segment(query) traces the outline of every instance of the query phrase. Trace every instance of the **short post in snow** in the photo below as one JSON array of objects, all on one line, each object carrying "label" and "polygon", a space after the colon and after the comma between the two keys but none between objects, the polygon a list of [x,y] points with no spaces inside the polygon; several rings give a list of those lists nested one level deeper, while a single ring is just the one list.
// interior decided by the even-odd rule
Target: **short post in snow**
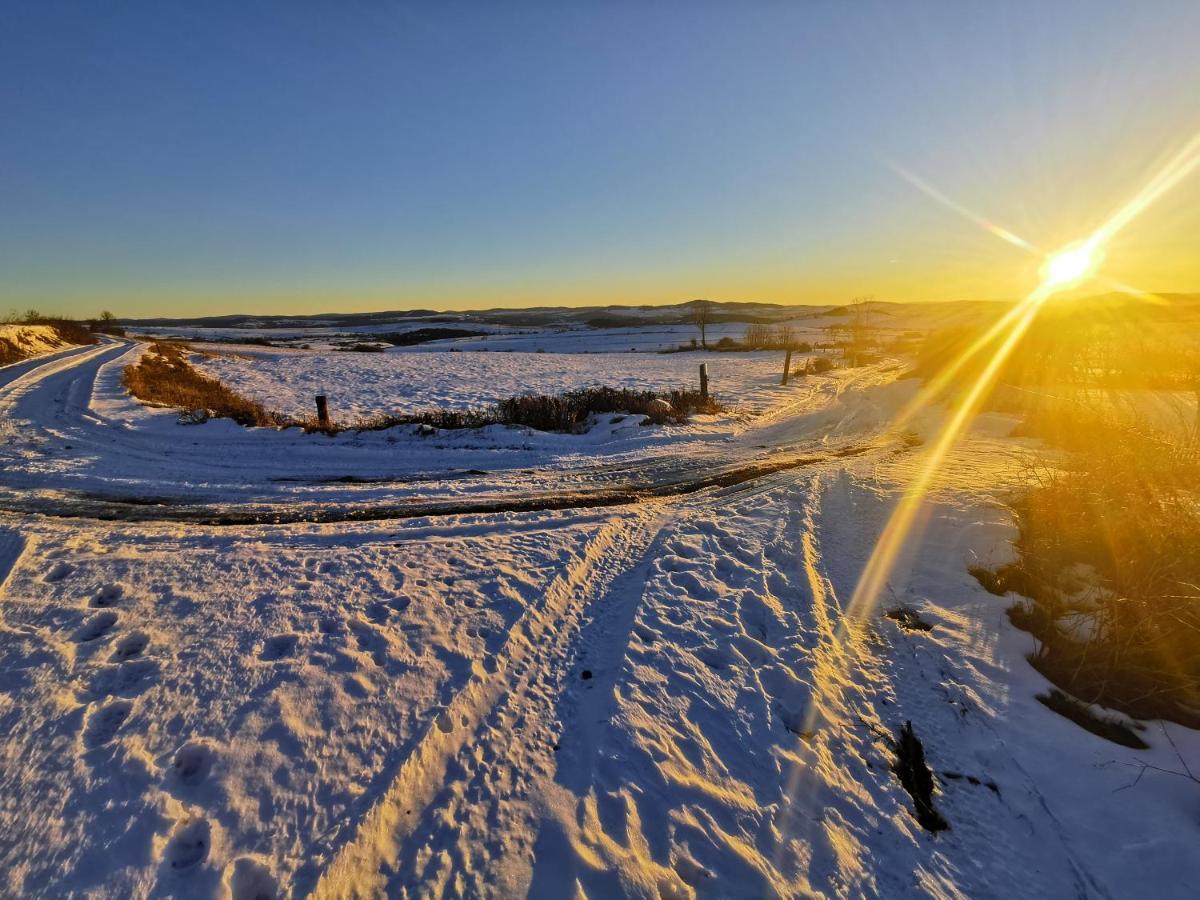
[{"label": "short post in snow", "polygon": [[707,363],[703,363],[699,365],[700,375],[700,393],[702,402],[707,401],[709,397],[708,376]]},{"label": "short post in snow", "polygon": [[331,429],[331,424],[328,412],[327,395],[316,395],[315,400],[316,404],[318,424],[323,429]]},{"label": "short post in snow", "polygon": [[793,349],[788,348],[785,353],[785,364],[781,381],[781,385],[787,385],[790,374],[790,367]]}]

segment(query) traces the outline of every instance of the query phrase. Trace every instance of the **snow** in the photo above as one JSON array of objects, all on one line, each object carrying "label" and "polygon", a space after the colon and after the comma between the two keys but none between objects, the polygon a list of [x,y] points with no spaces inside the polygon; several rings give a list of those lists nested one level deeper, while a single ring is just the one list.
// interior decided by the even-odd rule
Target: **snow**
[{"label": "snow", "polygon": [[386,353],[328,352],[272,352],[239,349],[238,354],[199,357],[198,367],[228,384],[235,391],[295,417],[311,415],[314,395],[327,394],[335,414],[353,417],[436,408],[477,408],[519,394],[555,394],[596,385],[662,392],[677,388],[696,390],[699,386],[699,364],[707,364],[713,394],[757,410],[770,402],[761,396],[781,379],[782,353],[685,353],[663,354],[629,353],[586,354],[571,353],[395,352]]},{"label": "snow", "polygon": [[[10,346],[23,358],[35,358],[74,346],[64,341],[52,326],[40,325],[0,324],[0,343]],[[0,367],[1,370],[8,367]]]},{"label": "snow", "polygon": [[[887,428],[915,390],[900,361],[777,385],[779,354],[312,353],[268,350],[202,364],[275,407],[306,406],[319,380],[336,377],[335,409],[377,411],[385,404],[474,405],[515,391],[555,391],[596,381],[658,387],[709,360],[716,391],[735,394],[737,409],[676,430],[602,421],[587,435],[542,435],[508,428],[422,438],[408,430],[330,437],[212,422],[188,428],[126,396],[119,375],[141,348],[112,340],[0,372],[0,889],[5,895],[174,896],[468,895],[473,896],[1191,896],[1200,878],[1195,784],[1160,771],[1200,765],[1200,734],[1149,722],[1144,752],[1119,747],[1082,730],[1035,700],[1048,684],[1024,659],[1033,646],[966,570],[1007,560],[1014,532],[1007,503],[1030,447],[1007,416],[985,415],[949,459],[922,518],[921,545],[903,556],[878,607],[851,617],[846,606],[873,545],[924,452]],[[949,830],[931,836],[916,823],[886,742],[908,720],[923,743]],[[793,466],[733,484],[591,508],[587,498],[783,459]],[[197,525],[181,514],[196,509],[275,512],[289,524]],[[571,508],[463,512],[466,502],[562,496],[581,497]],[[883,614],[904,603],[933,628],[909,632]],[[935,409],[908,426],[928,441],[941,420]],[[347,521],[351,514],[385,508],[379,522]],[[437,516],[405,512],[436,500]],[[103,521],[116,508],[131,521]]]}]

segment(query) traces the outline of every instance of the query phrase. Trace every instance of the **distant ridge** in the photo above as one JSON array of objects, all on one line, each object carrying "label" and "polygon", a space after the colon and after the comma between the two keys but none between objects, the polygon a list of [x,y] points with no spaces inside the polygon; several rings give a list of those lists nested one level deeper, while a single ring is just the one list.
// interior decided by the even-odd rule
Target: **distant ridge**
[{"label": "distant ridge", "polygon": [[[495,308],[466,311],[441,311],[426,309],[296,315],[235,314],[199,317],[163,317],[117,320],[124,325],[138,327],[278,328],[283,327],[347,327],[412,322],[506,325],[519,327],[578,326],[617,328],[625,326],[686,324],[692,321],[697,303],[709,303],[711,323],[748,322],[772,322],[787,319],[824,318],[845,315],[851,304],[785,304],[750,301],[722,301],[692,300],[671,305],[611,305],[579,307],[541,306],[522,308]],[[944,314],[951,311],[1005,306],[1013,301],[1000,300],[906,301],[870,300],[862,305],[873,313],[889,316],[920,311],[936,310]],[[1079,298],[1070,302],[1102,301],[1116,307],[1147,302],[1126,294],[1113,293]],[[1189,307],[1200,305],[1200,293],[1167,293],[1152,295],[1162,301]]]}]

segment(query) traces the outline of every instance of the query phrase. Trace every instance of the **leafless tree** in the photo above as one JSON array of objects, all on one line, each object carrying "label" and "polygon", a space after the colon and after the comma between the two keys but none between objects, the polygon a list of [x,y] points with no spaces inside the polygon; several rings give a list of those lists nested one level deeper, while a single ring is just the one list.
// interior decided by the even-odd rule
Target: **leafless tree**
[{"label": "leafless tree", "polygon": [[869,347],[874,343],[874,329],[870,322],[867,303],[873,300],[873,296],[861,296],[855,298],[849,308],[849,320],[847,324],[847,344],[845,350],[848,365],[853,367],[861,365]]}]

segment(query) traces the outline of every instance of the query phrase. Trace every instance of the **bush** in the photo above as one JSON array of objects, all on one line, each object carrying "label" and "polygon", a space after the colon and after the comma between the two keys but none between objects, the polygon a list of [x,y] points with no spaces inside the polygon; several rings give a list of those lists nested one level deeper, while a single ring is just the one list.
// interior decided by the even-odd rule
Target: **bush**
[{"label": "bush", "polygon": [[818,356],[810,359],[807,364],[807,370],[809,374],[820,374],[827,373],[835,368],[833,360],[825,356]]},{"label": "bush", "polygon": [[[466,410],[431,410],[408,414],[385,415],[359,420],[350,427],[354,430],[377,430],[402,425],[427,425],[442,429],[478,428],[494,424],[528,427],[539,431],[577,433],[585,431],[592,415],[612,413],[642,414],[656,424],[685,423],[693,413],[716,413],[724,408],[713,399],[702,400],[698,391],[673,390],[664,394],[606,387],[593,387],[554,395],[524,395],[507,398],[490,407]],[[663,415],[654,408],[658,400],[668,403],[671,410]]]}]

